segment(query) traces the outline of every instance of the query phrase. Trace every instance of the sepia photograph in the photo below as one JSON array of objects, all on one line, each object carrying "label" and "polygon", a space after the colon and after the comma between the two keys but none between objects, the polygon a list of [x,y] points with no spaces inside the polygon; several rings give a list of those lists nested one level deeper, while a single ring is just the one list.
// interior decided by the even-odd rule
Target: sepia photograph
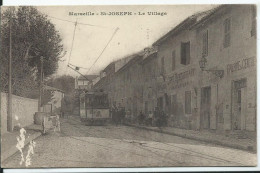
[{"label": "sepia photograph", "polygon": [[257,19],[257,4],[251,4],[175,4],[168,5],[93,5],[47,6],[1,6],[0,84],[1,92],[1,168],[145,168],[184,167],[257,167]]}]

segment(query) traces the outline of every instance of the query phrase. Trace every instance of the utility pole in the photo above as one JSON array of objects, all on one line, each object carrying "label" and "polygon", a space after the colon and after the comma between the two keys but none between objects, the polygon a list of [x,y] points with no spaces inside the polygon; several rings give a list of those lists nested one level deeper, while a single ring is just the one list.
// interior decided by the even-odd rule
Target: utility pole
[{"label": "utility pole", "polygon": [[40,58],[41,63],[40,76],[40,81],[39,96],[38,109],[39,113],[41,110],[42,96],[42,87],[43,73],[43,57]]},{"label": "utility pole", "polygon": [[13,130],[12,113],[12,35],[11,31],[12,27],[12,13],[11,16],[9,24],[10,25],[9,30],[10,28],[9,35],[9,63],[8,70],[9,68],[8,76],[9,80],[8,78],[8,108],[7,125],[7,130],[10,132],[14,131]]}]

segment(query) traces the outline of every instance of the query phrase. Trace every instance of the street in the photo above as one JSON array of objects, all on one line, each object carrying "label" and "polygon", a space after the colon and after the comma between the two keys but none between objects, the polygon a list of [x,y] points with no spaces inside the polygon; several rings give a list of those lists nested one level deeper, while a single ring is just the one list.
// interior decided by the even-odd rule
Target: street
[{"label": "street", "polygon": [[[136,128],[122,125],[116,126],[112,125],[100,126],[86,126],[81,123],[78,117],[70,117],[67,119],[61,119],[61,132],[51,132],[36,139],[35,153],[32,157],[32,163],[30,167],[152,167],[169,166],[167,167],[182,166],[253,166],[257,164],[257,158],[256,154],[251,153],[244,151],[191,140],[179,137]],[[19,165],[21,158],[20,153],[17,153],[5,160],[2,166],[6,168],[25,167],[24,165]],[[25,154],[27,153],[28,145],[24,150]]]}]

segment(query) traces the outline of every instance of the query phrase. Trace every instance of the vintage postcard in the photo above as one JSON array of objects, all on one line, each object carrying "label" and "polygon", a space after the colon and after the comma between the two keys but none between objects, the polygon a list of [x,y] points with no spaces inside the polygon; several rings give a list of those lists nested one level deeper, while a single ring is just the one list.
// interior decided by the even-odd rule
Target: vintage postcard
[{"label": "vintage postcard", "polygon": [[1,56],[0,60],[1,80],[1,168],[8,168],[124,168],[173,167],[216,167],[220,166],[231,167],[257,167],[256,127],[257,97],[256,63],[257,57],[256,20],[257,8],[256,4],[236,5],[221,4],[194,5],[106,5],[62,6],[1,6]]}]

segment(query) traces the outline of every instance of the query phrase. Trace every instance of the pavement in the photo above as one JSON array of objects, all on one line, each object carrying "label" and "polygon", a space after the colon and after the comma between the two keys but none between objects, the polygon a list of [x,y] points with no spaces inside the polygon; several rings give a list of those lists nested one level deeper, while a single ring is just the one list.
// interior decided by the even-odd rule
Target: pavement
[{"label": "pavement", "polygon": [[160,127],[162,128],[133,124],[126,123],[126,125],[142,129],[149,130],[161,133],[183,137],[189,139],[201,141],[233,148],[243,150],[249,151],[255,153],[257,152],[256,137],[256,133],[254,132],[242,131],[225,131],[203,130],[190,130],[171,127]]},{"label": "pavement", "polygon": [[[19,151],[16,147],[17,143],[17,137],[20,136],[20,132],[18,129],[14,129],[14,131],[12,132],[7,132],[3,134],[1,134],[1,163],[9,157]],[[26,130],[25,138],[25,146],[31,141],[36,139],[37,137],[41,136],[42,132],[41,134],[42,127],[43,126],[39,125],[32,124],[23,128]]]},{"label": "pavement", "polygon": [[[79,117],[74,117],[67,119],[61,119],[61,131],[53,131],[34,140],[36,144],[33,155],[31,157],[31,165],[27,168],[58,167],[107,167],[161,167],[200,166],[257,166],[257,156],[255,153],[217,145],[201,141],[189,139],[177,136],[134,127],[121,125],[115,126],[110,124],[103,126],[87,126],[80,121]],[[19,153],[17,153],[3,161],[2,168],[25,168],[24,164],[20,165],[21,157]],[[25,153],[29,148],[28,146],[23,149]]]}]

